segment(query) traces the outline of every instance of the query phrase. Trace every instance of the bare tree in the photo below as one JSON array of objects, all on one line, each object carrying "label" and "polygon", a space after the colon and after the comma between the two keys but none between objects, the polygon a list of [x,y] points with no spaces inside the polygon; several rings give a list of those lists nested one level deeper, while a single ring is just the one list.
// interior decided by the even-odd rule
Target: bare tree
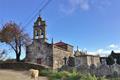
[{"label": "bare tree", "polygon": [[3,61],[7,59],[7,55],[5,50],[1,50],[0,53],[0,61]]},{"label": "bare tree", "polygon": [[30,41],[30,39],[27,33],[25,33],[21,27],[15,23],[11,22],[6,23],[3,27],[2,25],[2,29],[0,31],[0,41],[5,43],[9,45],[15,52],[16,56],[16,61],[19,62],[20,61],[20,57],[22,49],[22,47],[25,47]]}]

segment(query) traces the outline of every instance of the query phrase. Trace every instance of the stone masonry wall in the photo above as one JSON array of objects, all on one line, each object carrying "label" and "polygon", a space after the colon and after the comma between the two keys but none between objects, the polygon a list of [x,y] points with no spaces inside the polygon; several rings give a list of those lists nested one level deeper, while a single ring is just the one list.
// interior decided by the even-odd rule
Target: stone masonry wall
[{"label": "stone masonry wall", "polygon": [[64,62],[63,58],[65,57],[69,58],[68,57],[72,55],[72,53],[68,51],[66,51],[54,45],[53,50],[53,69],[60,68],[63,64],[64,66]]},{"label": "stone masonry wall", "polygon": [[[52,55],[52,46],[47,43],[43,44],[40,44],[36,42],[35,44],[37,45],[33,46],[33,44],[27,48],[27,50],[28,54],[27,52],[26,62],[36,63],[49,66],[52,66],[52,60],[53,62]],[[38,60],[39,60],[39,61],[38,62]]]}]

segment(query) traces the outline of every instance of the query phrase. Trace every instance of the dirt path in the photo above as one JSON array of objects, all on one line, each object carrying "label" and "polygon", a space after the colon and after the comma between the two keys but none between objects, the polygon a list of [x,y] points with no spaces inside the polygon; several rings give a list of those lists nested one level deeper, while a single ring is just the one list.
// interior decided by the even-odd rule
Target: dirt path
[{"label": "dirt path", "polygon": [[[31,79],[28,72],[26,71],[21,71],[7,70],[0,70],[0,80],[33,80],[35,79]],[[45,77],[39,76],[39,80],[49,80]]]}]

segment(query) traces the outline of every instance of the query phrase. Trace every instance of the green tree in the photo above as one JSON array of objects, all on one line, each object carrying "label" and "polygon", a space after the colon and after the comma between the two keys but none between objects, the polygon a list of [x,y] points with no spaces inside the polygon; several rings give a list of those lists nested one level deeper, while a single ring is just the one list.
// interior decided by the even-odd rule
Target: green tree
[{"label": "green tree", "polygon": [[27,33],[25,33],[21,27],[15,23],[13,22],[9,22],[7,23],[4,25],[3,25],[1,30],[0,31],[0,41],[8,45],[15,51],[16,57],[16,61],[19,62],[20,61],[20,57],[22,49],[23,46],[24,48],[26,44],[27,45],[30,41],[30,39]]},{"label": "green tree", "polygon": [[113,57],[111,56],[109,56],[106,61],[107,61],[108,66],[109,65],[113,65],[115,62]]}]

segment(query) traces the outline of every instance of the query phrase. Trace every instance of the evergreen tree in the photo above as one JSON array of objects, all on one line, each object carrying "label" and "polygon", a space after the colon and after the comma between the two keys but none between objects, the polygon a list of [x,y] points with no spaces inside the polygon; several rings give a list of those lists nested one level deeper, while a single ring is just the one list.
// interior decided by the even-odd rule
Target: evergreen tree
[{"label": "evergreen tree", "polygon": [[115,62],[113,57],[111,56],[109,56],[106,61],[107,61],[108,66],[109,65],[113,65]]}]

